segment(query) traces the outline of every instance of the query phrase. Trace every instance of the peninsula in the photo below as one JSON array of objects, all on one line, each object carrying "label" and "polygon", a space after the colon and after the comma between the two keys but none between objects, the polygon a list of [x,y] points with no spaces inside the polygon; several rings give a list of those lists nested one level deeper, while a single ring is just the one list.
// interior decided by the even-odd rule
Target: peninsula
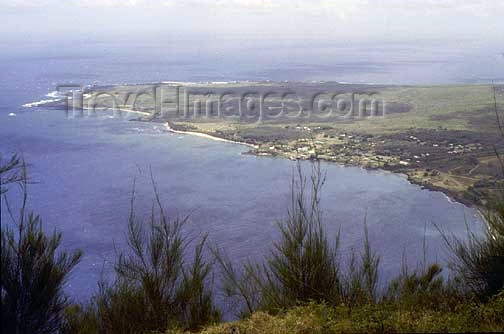
[{"label": "peninsula", "polygon": [[109,114],[136,120],[167,122],[167,131],[176,131],[245,144],[250,147],[249,154],[284,157],[291,159],[316,159],[372,169],[379,169],[405,174],[410,181],[430,189],[442,191],[458,201],[471,205],[479,205],[498,185],[502,170],[495,153],[504,148],[504,141],[499,130],[498,119],[504,105],[504,84],[416,86],[367,85],[344,84],[335,82],[267,82],[230,82],[196,83],[169,82],[150,84],[101,87],[88,87],[79,95],[74,93],[69,100],[61,99],[50,104],[58,109],[68,107],[82,116]]}]

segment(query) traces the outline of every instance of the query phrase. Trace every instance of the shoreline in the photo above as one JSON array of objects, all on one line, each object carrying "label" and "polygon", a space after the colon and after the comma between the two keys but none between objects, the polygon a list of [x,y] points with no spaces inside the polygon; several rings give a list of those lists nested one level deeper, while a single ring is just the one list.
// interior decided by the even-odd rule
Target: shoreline
[{"label": "shoreline", "polygon": [[[357,167],[369,171],[378,171],[385,172],[404,177],[409,183],[430,191],[441,192],[449,199],[470,208],[477,210],[482,218],[481,207],[474,203],[464,198],[456,192],[437,186],[415,180],[403,171],[396,171],[388,169],[369,167],[362,165],[356,165],[340,163],[330,160],[319,158],[320,161],[336,164],[343,167]],[[248,143],[230,140],[231,139],[222,138],[215,135],[194,131],[185,131],[173,129],[168,120],[165,124],[166,130],[173,133],[191,135],[198,137],[212,140],[222,142],[247,146],[255,150],[259,148],[259,146]],[[289,157],[281,154],[270,154],[266,155],[252,151],[242,153],[262,157],[275,157],[285,159],[294,160]],[[308,159],[297,159],[296,160],[306,160]]]},{"label": "shoreline", "polygon": [[[138,117],[127,118],[132,121],[156,121],[169,132],[185,135],[191,135],[211,140],[248,146],[243,154],[258,156],[272,156],[295,160],[319,160],[341,166],[358,167],[367,170],[378,170],[401,175],[410,183],[429,190],[442,192],[452,200],[470,207],[484,206],[483,195],[499,181],[492,174],[492,162],[493,152],[487,152],[492,139],[483,129],[491,121],[490,116],[475,120],[473,113],[468,112],[464,115],[472,125],[460,126],[459,116],[451,116],[459,112],[461,102],[453,101],[453,107],[441,110],[434,108],[431,99],[453,93],[454,97],[486,93],[487,88],[469,83],[471,90],[456,91],[451,86],[441,89],[431,88],[430,93],[407,86],[406,93],[400,86],[384,86],[380,91],[397,104],[391,110],[391,122],[374,125],[363,122],[349,122],[343,126],[320,121],[306,126],[280,122],[260,131],[248,127],[200,125],[162,119],[156,119],[152,113],[147,111],[149,106],[132,111],[126,103],[117,110],[120,114],[135,112]],[[254,85],[251,81],[241,82],[211,82],[185,83],[189,86],[220,87],[238,87]],[[411,114],[426,124],[418,128],[408,122],[409,113],[415,111],[415,105],[424,105],[432,108],[432,115]],[[294,86],[301,94],[310,92],[312,85],[323,89],[327,81]],[[89,114],[93,110],[84,104],[74,115]],[[61,101],[44,104],[47,108],[65,108]],[[447,121],[444,128],[437,126],[436,117]],[[287,85],[285,82],[262,82],[261,85]],[[102,101],[99,106],[111,109],[110,103]],[[131,85],[117,87],[118,91],[131,89]],[[307,132],[312,130],[313,139],[309,144]],[[165,85],[179,85],[183,82],[164,82]],[[470,178],[463,175],[466,169],[473,173]],[[55,94],[49,93],[46,98],[54,98]],[[42,107],[37,103],[29,103],[34,107]],[[337,85],[352,85],[341,82]]]},{"label": "shoreline", "polygon": [[[350,164],[322,158],[317,158],[320,160],[329,163],[333,163],[345,167],[357,167],[371,171],[380,171],[402,176],[411,184],[413,184],[427,190],[441,192],[446,195],[449,199],[479,211],[482,206],[465,198],[460,193],[441,187],[414,179],[406,172],[402,170],[397,170],[367,166],[358,164]],[[275,154],[267,154],[255,152],[260,146],[249,143],[238,141],[220,137],[218,135],[195,131],[175,130],[168,120],[162,123],[164,123],[165,128],[168,132],[185,135],[190,135],[206,139],[233,144],[243,145],[253,149],[242,153],[261,157],[266,156],[292,160],[308,160],[301,158],[293,158],[287,155],[281,153]],[[132,111],[131,109],[119,108],[119,111],[127,113],[132,112],[149,117],[151,114],[147,112],[137,111]],[[92,109],[83,106],[82,111]]]},{"label": "shoreline", "polygon": [[165,122],[165,127],[167,131],[173,133],[190,135],[203,138],[212,140],[222,142],[247,146],[256,150],[259,146],[251,144],[250,143],[235,141],[223,138],[217,136],[195,131],[187,131],[177,130],[173,129],[169,122]]}]

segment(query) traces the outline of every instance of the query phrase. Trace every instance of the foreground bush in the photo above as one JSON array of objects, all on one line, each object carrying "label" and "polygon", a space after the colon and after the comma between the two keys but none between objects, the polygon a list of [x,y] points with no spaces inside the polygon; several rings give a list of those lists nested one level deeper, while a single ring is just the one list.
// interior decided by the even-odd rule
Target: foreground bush
[{"label": "foreground bush", "polygon": [[80,252],[69,253],[63,252],[58,252],[61,242],[61,234],[55,233],[48,236],[42,230],[42,223],[38,216],[29,214],[18,227],[17,236],[12,229],[2,227],[1,237],[2,247],[1,265],[2,313],[2,332],[7,333],[54,333],[62,327],[64,309],[68,306],[68,301],[63,292],[63,286],[69,274],[79,261],[81,256]]},{"label": "foreground bush", "polygon": [[142,333],[155,331],[159,332],[175,328],[194,330],[206,324],[218,321],[220,316],[214,304],[210,285],[212,265],[204,259],[205,236],[196,246],[190,262],[187,247],[188,242],[183,233],[183,226],[187,219],[169,219],[165,214],[154,183],[155,203],[150,218],[146,221],[135,216],[133,209],[133,198],[127,233],[128,249],[120,253],[115,268],[116,279],[110,284],[102,281],[99,291],[89,306],[77,308],[68,313],[70,327],[67,331],[85,333],[81,328],[86,326],[91,334],[96,327],[102,333]]},{"label": "foreground bush", "polygon": [[454,237],[450,238],[445,235],[445,240],[454,256],[454,260],[452,264],[453,269],[459,274],[468,289],[481,298],[487,298],[497,294],[504,289],[504,191],[490,201],[488,208],[484,215],[487,227],[483,236],[476,235],[468,231],[468,240],[466,241]]},{"label": "foreground bush", "polygon": [[337,255],[339,236],[337,236],[333,248],[327,238],[323,225],[322,213],[320,206],[320,192],[325,181],[318,164],[312,171],[311,177],[307,179],[303,174],[298,164],[297,177],[292,179],[291,190],[291,204],[287,211],[287,218],[279,222],[280,240],[274,243],[274,248],[264,267],[266,289],[263,293],[263,303],[271,307],[285,307],[294,305],[300,301],[339,301],[341,287],[340,270]]},{"label": "foreground bush", "polygon": [[320,205],[321,193],[325,180],[318,163],[312,165],[310,177],[305,176],[299,163],[291,184],[291,202],[285,219],[278,223],[280,234],[279,240],[273,243],[273,248],[271,252],[260,265],[247,262],[238,267],[219,250],[213,250],[221,266],[225,292],[229,298],[233,298],[240,304],[246,307],[240,311],[242,316],[258,310],[274,312],[306,302],[313,301],[337,305],[343,302],[353,305],[375,301],[377,297],[378,270],[379,258],[371,249],[366,225],[364,225],[365,238],[362,253],[353,252],[348,269],[342,270],[338,251],[339,241],[339,233],[329,240],[323,227],[324,223]]},{"label": "foreground bush", "polygon": [[[0,177],[6,181],[2,186],[8,183],[17,183],[21,186],[22,194],[22,200],[21,207],[17,216],[10,212],[13,223],[13,227],[6,226],[2,221],[1,234],[1,285],[2,333],[30,334],[39,333],[57,333],[62,329],[64,322],[64,310],[68,305],[68,301],[63,291],[63,287],[70,273],[80,260],[81,252],[66,252],[60,250],[62,235],[58,233],[47,234],[43,231],[40,217],[32,213],[26,213],[27,195],[26,165],[15,157],[6,164],[0,167]],[[2,188],[3,194],[7,193],[8,188]],[[9,206],[5,202],[5,206],[9,210]],[[7,179],[2,178],[7,174]]]},{"label": "foreground bush", "polygon": [[294,306],[299,302],[313,300],[321,302],[326,301],[336,302],[340,300],[341,282],[337,258],[338,242],[338,235],[333,248],[327,238],[322,224],[322,214],[320,210],[320,192],[325,180],[318,165],[313,168],[311,177],[307,180],[298,164],[297,175],[292,179],[291,190],[291,201],[286,218],[278,223],[280,238],[274,245],[269,257],[261,265],[245,263],[238,270],[231,260],[227,259],[220,250],[214,250],[217,259],[221,265],[224,285],[224,290],[229,298],[234,298],[246,308],[240,311],[244,314],[249,314],[259,309],[272,311]]}]

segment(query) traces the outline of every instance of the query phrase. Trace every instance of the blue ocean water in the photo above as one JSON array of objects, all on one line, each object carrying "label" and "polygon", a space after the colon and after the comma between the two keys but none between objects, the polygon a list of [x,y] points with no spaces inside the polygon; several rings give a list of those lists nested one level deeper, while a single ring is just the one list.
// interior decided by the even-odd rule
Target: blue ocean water
[{"label": "blue ocean water", "polygon": [[[26,103],[41,100],[59,84],[104,84],[154,82],[168,80],[197,81],[216,80],[328,80],[352,82],[397,83],[444,83],[484,81],[492,75],[503,73],[475,63],[468,49],[465,54],[455,53],[452,48],[441,47],[428,54],[415,45],[392,45],[381,50],[372,45],[334,49],[317,45],[301,50],[297,44],[283,43],[281,51],[273,45],[259,49],[249,48],[247,53],[237,47],[226,47],[220,50],[200,44],[161,48],[158,42],[140,41],[135,42],[84,40],[75,42],[47,40],[26,44],[14,41],[3,43],[0,58],[0,151],[3,157],[19,151],[30,164],[29,171],[34,184],[30,185],[29,207],[42,216],[46,229],[63,231],[65,249],[81,248],[86,254],[67,285],[68,293],[80,300],[90,297],[101,275],[110,273],[116,252],[123,249],[133,181],[136,177],[137,207],[140,213],[148,214],[152,201],[150,169],[158,185],[162,199],[170,216],[192,213],[187,229],[195,236],[209,233],[210,242],[217,244],[238,260],[247,258],[258,259],[267,252],[277,232],[276,222],[284,216],[289,199],[289,183],[295,163],[284,159],[258,157],[241,154],[248,149],[244,146],[167,133],[162,124],[133,122],[105,117],[67,119],[61,111],[20,107]],[[442,240],[434,224],[450,233],[464,235],[466,222],[475,229],[482,228],[476,211],[450,200],[442,193],[429,191],[408,183],[403,176],[323,163],[328,178],[322,196],[328,234],[334,237],[341,226],[343,253],[361,247],[363,240],[363,223],[366,216],[372,245],[381,255],[384,278],[400,269],[403,253],[413,267],[423,257],[422,242],[426,238],[428,260],[446,262]],[[10,222],[2,199],[2,224]],[[18,191],[13,188],[8,197],[14,202]],[[495,57],[489,50],[485,55]]]}]

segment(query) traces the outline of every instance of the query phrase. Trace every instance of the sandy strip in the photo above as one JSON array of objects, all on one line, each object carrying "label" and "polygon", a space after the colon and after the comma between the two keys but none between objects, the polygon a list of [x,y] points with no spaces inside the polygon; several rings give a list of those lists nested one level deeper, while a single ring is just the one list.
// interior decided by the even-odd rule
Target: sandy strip
[{"label": "sandy strip", "polygon": [[251,144],[237,141],[234,141],[203,133],[191,131],[185,131],[175,130],[170,126],[169,122],[166,122],[165,125],[166,129],[170,132],[180,134],[184,134],[191,135],[199,137],[217,141],[230,143],[243,145],[256,149],[259,147],[256,145]]}]

